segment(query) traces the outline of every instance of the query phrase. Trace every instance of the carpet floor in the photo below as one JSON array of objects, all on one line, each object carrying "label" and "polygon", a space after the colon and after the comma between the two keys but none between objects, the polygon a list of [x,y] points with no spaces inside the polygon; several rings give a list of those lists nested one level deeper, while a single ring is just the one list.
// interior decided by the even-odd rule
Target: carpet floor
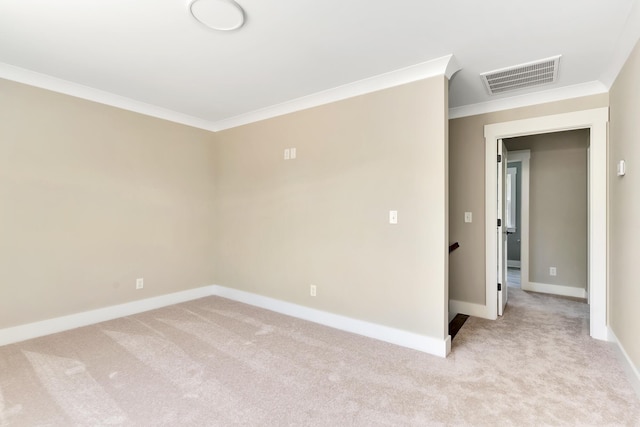
[{"label": "carpet floor", "polygon": [[321,326],[216,297],[210,297],[45,337],[0,347],[0,426],[230,426],[237,425],[278,426],[585,425],[640,426],[640,403],[623,372],[611,344],[588,338],[588,306],[581,303],[513,289],[505,315],[495,322],[470,317],[456,336],[450,356],[444,359]]}]

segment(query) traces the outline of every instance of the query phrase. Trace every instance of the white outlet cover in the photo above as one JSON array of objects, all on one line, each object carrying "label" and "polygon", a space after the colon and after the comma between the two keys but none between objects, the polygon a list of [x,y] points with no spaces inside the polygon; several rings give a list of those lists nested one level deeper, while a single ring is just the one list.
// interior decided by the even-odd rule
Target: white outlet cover
[{"label": "white outlet cover", "polygon": [[291,159],[295,159],[296,157],[296,148],[294,147],[295,148],[290,148],[290,157]]},{"label": "white outlet cover", "polygon": [[472,212],[465,212],[464,219],[465,223],[471,223],[472,221]]},{"label": "white outlet cover", "polygon": [[284,152],[284,158],[285,160],[289,160],[290,158],[290,149],[285,149]]}]

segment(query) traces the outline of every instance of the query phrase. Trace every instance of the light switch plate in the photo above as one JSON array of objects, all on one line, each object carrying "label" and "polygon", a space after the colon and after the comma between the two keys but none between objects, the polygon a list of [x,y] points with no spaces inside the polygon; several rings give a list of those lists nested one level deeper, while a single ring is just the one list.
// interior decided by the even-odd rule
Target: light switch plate
[{"label": "light switch plate", "polygon": [[466,223],[471,223],[472,221],[472,212],[465,212],[464,217],[465,224]]},{"label": "light switch plate", "polygon": [[290,148],[290,159],[296,159],[296,148],[294,147],[295,148]]},{"label": "light switch plate", "polygon": [[392,224],[397,224],[398,222],[398,212],[394,210],[390,210],[392,211],[389,211],[389,223]]},{"label": "light switch plate", "polygon": [[290,158],[290,149],[285,149],[284,152],[284,160],[289,160]]}]

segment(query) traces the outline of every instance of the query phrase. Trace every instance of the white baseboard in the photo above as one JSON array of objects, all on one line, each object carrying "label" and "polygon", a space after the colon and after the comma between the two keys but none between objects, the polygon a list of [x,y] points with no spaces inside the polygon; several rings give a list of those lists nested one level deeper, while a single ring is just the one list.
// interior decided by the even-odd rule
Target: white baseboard
[{"label": "white baseboard", "polygon": [[454,313],[459,314],[459,313],[482,318],[493,320],[497,319],[497,313],[489,313],[487,306],[463,301],[453,300],[449,300],[449,311]]},{"label": "white baseboard", "polygon": [[451,338],[439,339],[347,317],[262,296],[221,286],[212,285],[198,288],[116,305],[4,329],[0,329],[0,346],[5,345],[98,323],[196,299],[216,295],[316,323],[435,355],[445,358],[451,348]]},{"label": "white baseboard", "polygon": [[143,312],[204,297],[212,295],[212,285],[135,301],[55,318],[7,328],[0,330],[0,346],[77,328]]},{"label": "white baseboard", "polygon": [[512,268],[520,268],[521,266],[521,261],[519,260],[507,260],[507,267]]},{"label": "white baseboard", "polygon": [[213,294],[222,297],[301,319],[331,327],[340,330],[368,337],[442,357],[446,357],[451,348],[451,339],[448,335],[446,339],[439,339],[435,338],[343,316],[255,294],[217,285],[213,287]]},{"label": "white baseboard", "polygon": [[633,388],[639,398],[640,398],[640,370],[633,363],[624,348],[611,328],[608,328],[608,333],[609,341],[615,344],[617,351],[618,358],[621,362]]},{"label": "white baseboard", "polygon": [[532,282],[528,282],[521,285],[522,290],[543,293],[587,299],[586,289],[582,288],[559,285],[548,284]]}]

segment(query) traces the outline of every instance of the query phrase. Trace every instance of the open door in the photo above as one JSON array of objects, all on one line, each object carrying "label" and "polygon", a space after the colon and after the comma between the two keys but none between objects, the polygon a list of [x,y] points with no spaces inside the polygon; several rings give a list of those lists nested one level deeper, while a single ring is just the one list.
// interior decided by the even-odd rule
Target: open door
[{"label": "open door", "polygon": [[499,139],[498,144],[497,183],[498,204],[497,209],[497,261],[497,281],[498,315],[502,316],[508,299],[507,280],[507,235],[506,212],[506,189],[507,159],[507,150],[503,141]]}]

